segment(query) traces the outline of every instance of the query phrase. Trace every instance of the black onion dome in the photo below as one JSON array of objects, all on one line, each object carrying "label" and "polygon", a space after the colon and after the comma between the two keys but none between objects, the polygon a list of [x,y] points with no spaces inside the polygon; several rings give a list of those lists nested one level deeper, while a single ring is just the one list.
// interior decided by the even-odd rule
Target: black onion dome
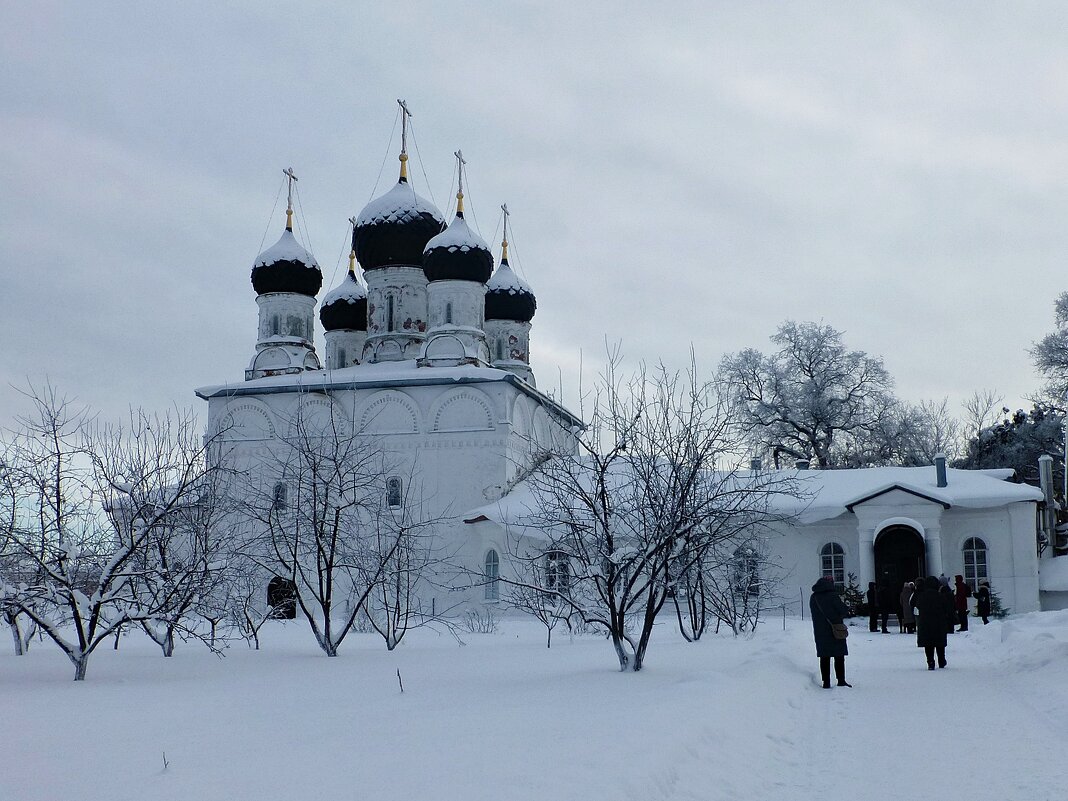
[{"label": "black onion dome", "polygon": [[536,312],[536,298],[530,286],[511,269],[507,259],[502,259],[499,268],[486,284],[485,315],[486,320],[507,320],[523,322],[529,322]]},{"label": "black onion dome", "polygon": [[485,283],[490,277],[493,271],[493,257],[486,242],[471,230],[461,214],[457,215],[447,229],[436,236],[427,243],[423,255],[423,268],[429,281],[448,280],[464,280]]},{"label": "black onion dome", "polygon": [[357,279],[354,273],[349,271],[341,283],[327,294],[322,301],[319,313],[320,321],[326,331],[345,329],[365,331],[367,327],[367,292]]},{"label": "black onion dome", "polygon": [[439,211],[430,203],[416,194],[403,177],[389,192],[373,200],[361,211],[353,231],[353,246],[360,264],[365,271],[393,265],[421,265],[423,251],[428,241],[442,230],[444,221]]},{"label": "black onion dome", "polygon": [[258,295],[283,292],[307,295],[313,297],[319,292],[322,286],[322,274],[313,256],[297,242],[291,230],[286,229],[276,243],[258,256],[252,268],[251,281]]}]

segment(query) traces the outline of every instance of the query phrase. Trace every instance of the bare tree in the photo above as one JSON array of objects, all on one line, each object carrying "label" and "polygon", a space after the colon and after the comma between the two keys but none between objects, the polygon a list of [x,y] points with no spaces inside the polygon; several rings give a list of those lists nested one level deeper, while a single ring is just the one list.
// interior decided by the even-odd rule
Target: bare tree
[{"label": "bare tree", "polygon": [[778,592],[783,572],[771,556],[766,540],[757,534],[745,538],[717,543],[706,556],[706,565],[702,573],[702,596],[707,611],[721,623],[727,625],[735,635],[754,631],[765,611],[775,606],[780,599]]},{"label": "bare tree", "polygon": [[333,404],[325,418],[299,414],[291,421],[289,434],[279,440],[273,459],[266,461],[260,474],[250,476],[246,508],[258,529],[245,545],[244,553],[292,588],[292,600],[310,627],[323,652],[334,657],[374,591],[388,578],[392,585],[383,590],[380,607],[371,603],[368,613],[382,612],[378,620],[388,644],[394,647],[409,624],[414,608],[407,589],[415,584],[427,562],[418,552],[423,536],[433,522],[419,518],[418,509],[399,510],[404,493],[393,481],[402,475],[376,437],[352,431],[350,423]]},{"label": "bare tree", "polygon": [[[4,597],[37,625],[72,660],[76,680],[84,679],[90,655],[104,640],[126,626],[151,620],[160,614],[163,601],[138,596],[134,587],[144,576],[144,553],[152,534],[179,508],[195,503],[207,476],[215,470],[205,460],[207,446],[191,413],[152,419],[134,412],[130,427],[95,425],[90,414],[50,387],[26,392],[34,413],[18,418],[19,427],[9,444],[7,468],[16,492],[17,519],[10,538],[24,570],[17,586],[5,578]],[[108,511],[122,508],[128,525],[118,524]]]},{"label": "bare tree", "polygon": [[997,423],[999,414],[1003,407],[1003,398],[996,390],[988,389],[974,391],[963,403],[964,413],[964,425],[966,429],[966,435],[968,439],[977,439],[989,427]]},{"label": "bare tree", "polygon": [[842,333],[828,325],[806,322],[785,321],[771,339],[779,348],[768,356],[751,349],[724,357],[720,373],[730,387],[730,395],[741,427],[755,452],[770,454],[777,468],[783,455],[795,458],[814,458],[818,468],[837,467],[842,451],[849,450],[849,439],[872,432],[894,411],[893,382],[881,359],[872,357],[861,351],[848,351],[842,341]]},{"label": "bare tree", "polygon": [[[197,604],[223,582],[226,521],[232,511],[231,490],[232,474],[217,464],[206,464],[200,434],[191,415],[160,416],[133,409],[126,430],[105,426],[93,452],[99,478],[110,487],[114,497],[105,506],[122,539],[135,537],[142,542],[129,560],[130,586],[140,626],[161,649],[164,657],[172,657],[176,636],[203,639],[214,648],[214,628],[205,640],[199,630]],[[172,473],[164,463],[177,457],[198,461],[198,477],[175,499],[173,487],[156,484]]]},{"label": "bare tree", "polygon": [[546,627],[546,647],[551,648],[552,633],[559,623],[569,621],[573,613],[572,607],[564,594],[557,591],[561,582],[567,582],[567,563],[559,562],[556,554],[550,553],[544,555],[541,565],[533,565],[535,572],[533,576],[517,576],[515,581],[509,582],[506,600],[511,607],[532,616]]},{"label": "bare tree", "polygon": [[443,592],[431,596],[431,588],[443,589],[442,585],[458,573],[453,566],[453,554],[436,538],[434,529],[441,521],[441,517],[427,514],[421,485],[412,473],[404,477],[392,475],[384,483],[385,507],[378,512],[379,520],[371,529],[375,540],[374,551],[384,556],[380,576],[364,602],[364,610],[371,628],[382,637],[388,650],[394,650],[409,630],[447,620],[452,606],[437,608],[427,597],[445,596]]},{"label": "bare tree", "polygon": [[539,532],[517,547],[517,557],[526,564],[525,579],[514,583],[551,594],[585,624],[596,624],[608,632],[621,670],[641,670],[655,619],[679,580],[709,547],[735,529],[753,527],[773,515],[771,500],[794,487],[782,474],[740,474],[725,465],[736,464],[741,455],[731,435],[730,411],[715,381],[700,381],[694,364],[684,373],[642,370],[625,382],[618,377],[618,351],[611,354],[592,404],[589,426],[583,431],[573,430],[537,447],[549,449],[551,455],[524,481],[532,497],[521,524]]}]

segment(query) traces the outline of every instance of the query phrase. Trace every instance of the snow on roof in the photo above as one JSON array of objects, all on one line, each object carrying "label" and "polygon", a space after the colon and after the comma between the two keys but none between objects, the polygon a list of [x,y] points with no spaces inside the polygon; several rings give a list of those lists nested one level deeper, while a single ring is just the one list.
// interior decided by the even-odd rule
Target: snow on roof
[{"label": "snow on roof", "polygon": [[1063,556],[1039,560],[1039,590],[1047,592],[1068,592],[1068,557]]},{"label": "snow on roof", "polygon": [[[833,518],[851,511],[851,507],[898,488],[949,508],[954,507],[976,509],[997,507],[1020,501],[1041,501],[1043,492],[1034,487],[1007,481],[1015,472],[1011,469],[976,470],[947,469],[947,487],[938,488],[934,466],[926,467],[881,467],[847,470],[796,470],[780,471],[784,478],[796,479],[797,498],[783,493],[772,501],[774,511],[796,517],[803,525]],[[526,482],[522,482],[499,500],[472,510],[463,516],[466,522],[489,520],[505,525],[529,528],[536,517],[537,501],[535,493]],[[749,471],[736,471],[737,480],[744,481],[753,474]]]},{"label": "snow on roof", "polygon": [[947,469],[947,487],[938,487],[935,466],[918,467],[878,467],[848,470],[796,471],[804,489],[811,493],[811,499],[806,508],[795,510],[802,522],[809,523],[838,516],[856,506],[896,488],[947,507],[988,508],[1021,501],[1038,501],[1043,499],[1041,491],[1032,486],[1008,482],[1014,471],[1010,469],[982,470]]},{"label": "snow on roof", "polygon": [[353,365],[349,367],[330,370],[307,371],[297,374],[271,376],[227,384],[206,386],[196,389],[197,396],[205,398],[221,394],[234,394],[236,389],[242,394],[254,394],[258,391],[282,390],[303,391],[324,388],[328,386],[353,387],[383,383],[398,384],[418,384],[432,380],[436,383],[507,380],[511,373],[494,368],[463,365],[449,367],[419,368],[415,359],[407,360]]},{"label": "snow on roof", "polygon": [[290,261],[299,262],[310,268],[319,269],[316,261],[312,254],[300,245],[297,241],[291,230],[286,229],[278,241],[272,246],[260,254],[256,259],[253,266],[268,265],[281,261]]},{"label": "snow on roof", "polygon": [[463,217],[457,215],[446,229],[428,241],[424,249],[424,254],[435,248],[444,248],[451,252],[459,251],[464,252],[474,249],[489,250],[488,246],[484,240],[471,230]]},{"label": "snow on roof", "polygon": [[367,292],[365,288],[354,275],[350,270],[340,284],[325,295],[320,305],[324,307],[341,300],[351,303],[367,298]]},{"label": "snow on roof", "polygon": [[361,212],[357,220],[357,226],[362,226],[383,223],[405,223],[417,219],[424,213],[431,215],[438,220],[442,220],[442,215],[434,205],[416,194],[413,187],[405,181],[400,181],[389,191],[368,203]]},{"label": "snow on roof", "polygon": [[487,291],[493,291],[505,293],[512,295],[519,294],[525,294],[534,295],[531,287],[513,271],[507,261],[502,261],[493,275],[486,284]]}]

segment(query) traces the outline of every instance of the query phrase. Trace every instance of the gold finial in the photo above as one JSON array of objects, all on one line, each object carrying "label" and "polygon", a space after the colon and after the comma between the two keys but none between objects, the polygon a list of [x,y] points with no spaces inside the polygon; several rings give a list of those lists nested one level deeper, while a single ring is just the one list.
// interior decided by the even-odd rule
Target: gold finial
[{"label": "gold finial", "polygon": [[355,279],[355,268],[356,256],[354,244],[354,234],[357,223],[357,218],[354,216],[349,218],[350,226],[350,240],[353,244],[350,250],[349,259],[349,272],[352,278]]},{"label": "gold finial", "polygon": [[400,181],[407,182],[408,177],[407,168],[408,155],[407,150],[407,140],[408,120],[412,116],[404,99],[398,99],[397,102],[401,109],[402,125],[402,143],[401,152],[399,156],[400,166]]},{"label": "gold finial", "polygon": [[463,191],[463,172],[466,162],[462,155],[462,151],[458,150],[453,154],[457,158],[458,166],[458,191],[456,196],[457,200],[457,209],[456,213],[458,217],[463,217],[464,210],[463,201],[464,196]]},{"label": "gold finial", "polygon": [[287,215],[286,230],[293,231],[293,185],[298,179],[291,167],[283,170],[283,173],[287,176],[288,182],[287,209],[286,213]]},{"label": "gold finial", "polygon": [[503,213],[503,227],[502,252],[501,263],[507,263],[508,259],[508,252],[507,229],[509,214],[506,204],[502,204],[501,208]]}]

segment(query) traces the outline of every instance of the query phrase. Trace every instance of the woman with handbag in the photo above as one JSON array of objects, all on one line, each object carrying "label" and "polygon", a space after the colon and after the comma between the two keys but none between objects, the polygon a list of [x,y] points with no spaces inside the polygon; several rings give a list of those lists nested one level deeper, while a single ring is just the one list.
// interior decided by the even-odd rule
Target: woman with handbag
[{"label": "woman with handbag", "polygon": [[845,679],[845,657],[848,653],[846,638],[849,632],[843,621],[848,612],[835,587],[833,579],[829,576],[824,576],[813,585],[810,600],[810,609],[817,655],[819,659],[823,688],[830,689],[830,662],[833,657],[837,686],[852,687]]}]

